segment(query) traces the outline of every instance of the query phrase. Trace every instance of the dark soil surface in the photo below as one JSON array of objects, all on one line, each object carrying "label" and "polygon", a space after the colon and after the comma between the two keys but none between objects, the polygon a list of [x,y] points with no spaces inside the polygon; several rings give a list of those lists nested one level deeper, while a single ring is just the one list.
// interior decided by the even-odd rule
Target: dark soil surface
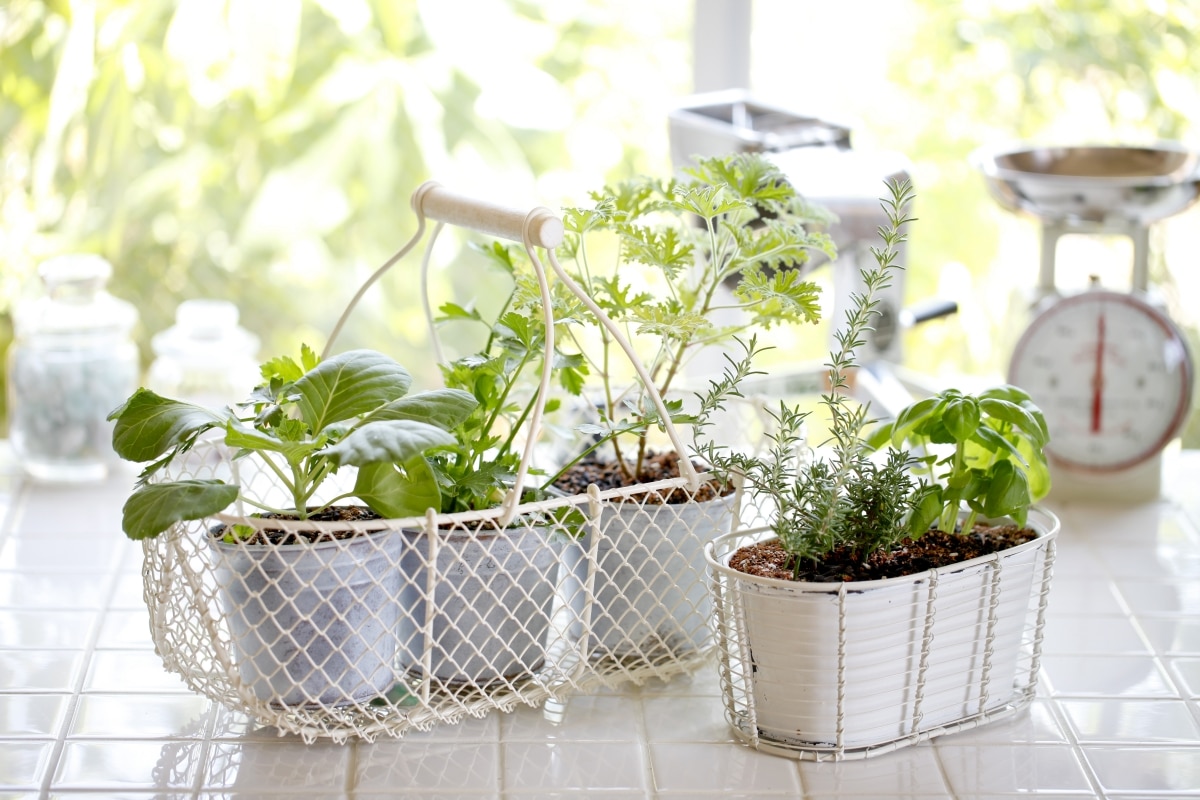
[{"label": "dark soil surface", "polygon": [[[680,477],[679,454],[673,452],[653,453],[645,457],[642,471],[632,481],[622,471],[616,461],[588,457],[574,466],[555,482],[555,487],[571,495],[585,493],[589,485],[594,483],[601,491]],[[625,502],[635,502],[656,505],[706,501],[731,494],[734,490],[732,486],[713,480],[701,484],[694,496],[683,489],[671,489],[664,492],[643,493],[618,499]],[[707,468],[693,462],[697,470],[703,472]]]},{"label": "dark soil surface", "polygon": [[[263,528],[244,541],[250,544],[269,545],[282,545],[320,542],[347,539],[367,534],[361,531],[352,530],[336,531],[301,531],[289,532],[279,529]],[[325,522],[360,521],[379,519],[379,515],[364,506],[344,505],[335,505],[309,516],[309,520]],[[280,514],[269,512],[258,515],[263,519],[275,519],[298,520],[295,514]],[[216,539],[222,538],[225,533],[226,525],[213,526],[209,534]]]},{"label": "dark soil surface", "polygon": [[731,558],[730,565],[734,570],[761,577],[812,582],[842,582],[888,578],[914,574],[1001,551],[1024,543],[1036,537],[1033,529],[1021,529],[1014,525],[992,526],[977,524],[970,535],[952,534],[931,530],[917,540],[905,539],[894,550],[876,552],[865,558],[847,548],[838,548],[818,562],[805,561],[796,575],[794,559],[784,550],[779,540],[775,539],[741,548]]}]

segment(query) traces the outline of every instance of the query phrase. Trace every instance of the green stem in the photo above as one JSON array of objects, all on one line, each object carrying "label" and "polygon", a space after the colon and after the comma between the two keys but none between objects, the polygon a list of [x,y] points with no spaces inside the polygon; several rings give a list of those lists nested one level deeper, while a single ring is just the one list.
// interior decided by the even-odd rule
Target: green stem
[{"label": "green stem", "polygon": [[267,453],[261,453],[261,460],[267,464],[268,468],[272,470],[279,479],[283,482],[289,493],[295,497],[296,490],[295,485]]},{"label": "green stem", "polygon": [[[504,389],[497,401],[491,415],[487,420],[483,430],[487,431],[491,431],[495,423],[502,411],[512,390],[518,376],[531,357],[531,352],[527,350],[511,376],[506,376]],[[501,456],[507,451],[501,451]]]}]

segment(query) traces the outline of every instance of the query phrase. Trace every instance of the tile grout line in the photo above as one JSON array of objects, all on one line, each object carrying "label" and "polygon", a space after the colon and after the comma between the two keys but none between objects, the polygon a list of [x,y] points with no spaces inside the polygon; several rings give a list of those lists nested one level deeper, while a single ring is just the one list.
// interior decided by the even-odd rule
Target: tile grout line
[{"label": "tile grout line", "polygon": [[[1104,790],[1097,773],[1087,757],[1071,723],[1059,702],[1062,696],[1050,683],[1047,701],[1057,724],[1066,737],[1085,777],[1091,786],[1095,797],[1101,800],[1105,797]],[[1121,608],[1124,620],[1134,625],[1134,616],[1123,593],[1118,588],[1113,574],[1108,564],[1103,558],[1093,557],[1109,588],[1110,593],[1115,593],[1115,597]],[[1153,654],[1153,647],[1149,650]]]},{"label": "tile grout line", "polygon": [[54,778],[58,770],[68,736],[79,706],[83,689],[103,626],[122,578],[121,559],[115,557],[109,567],[108,585],[106,589],[100,611],[89,633],[83,656],[63,718],[46,766],[46,772],[41,783],[39,797],[47,798],[53,785]]},{"label": "tile grout line", "polygon": [[205,785],[206,771],[214,750],[213,737],[217,723],[219,705],[209,698],[208,703],[207,719],[204,726],[204,734],[200,744],[200,752],[197,762],[196,776],[193,782],[192,791],[192,800],[199,800],[200,794]]},{"label": "tile grout line", "polygon": [[1067,715],[1060,705],[1058,696],[1054,695],[1046,698],[1049,709],[1055,720],[1060,730],[1065,735],[1082,771],[1092,788],[1095,798],[1102,800],[1106,797],[1103,787],[1091,763],[1086,756]]},{"label": "tile grout line", "polygon": [[648,733],[648,726],[646,722],[645,694],[639,685],[636,700],[639,710],[636,720],[643,761],[642,772],[645,781],[644,796],[649,800],[655,800],[658,796],[657,783],[656,783]]},{"label": "tile grout line", "polygon": [[929,742],[933,753],[934,761],[938,768],[940,776],[949,798],[958,799],[958,795],[953,788],[953,784],[950,779],[948,771],[942,759],[942,750],[936,739]]},{"label": "tile grout line", "polygon": [[[1047,702],[1057,724],[1066,737],[1085,777],[1091,785],[1095,797],[1101,800],[1107,796],[1098,775],[1086,754],[1066,713],[1060,704],[1061,700],[1071,698],[1061,694],[1050,684]],[[1131,606],[1119,586],[1115,576],[1108,563],[1104,558],[1094,558],[1096,564],[1109,588],[1110,592],[1114,594],[1126,622],[1133,626],[1138,635],[1142,637],[1143,633]],[[1163,669],[1158,662],[1156,650],[1149,641],[1143,640],[1155,668]],[[1178,505],[1170,503],[1173,512],[1178,512]]]},{"label": "tile grout line", "polygon": [[346,744],[348,751],[346,759],[347,763],[346,774],[343,786],[343,792],[345,800],[353,800],[357,785],[358,765],[358,752],[359,740],[356,738],[351,738]]}]

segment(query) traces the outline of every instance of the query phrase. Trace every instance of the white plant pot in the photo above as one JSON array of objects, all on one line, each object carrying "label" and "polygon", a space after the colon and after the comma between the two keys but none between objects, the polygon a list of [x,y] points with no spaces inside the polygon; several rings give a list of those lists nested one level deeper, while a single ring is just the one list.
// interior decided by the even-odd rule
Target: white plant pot
[{"label": "white plant pot", "polygon": [[256,699],[278,705],[318,707],[364,702],[387,693],[395,681],[396,627],[399,614],[399,564],[402,539],[391,531],[314,544],[268,545],[229,544],[208,538],[220,604],[228,624],[235,668],[242,683]]},{"label": "white plant pot", "polygon": [[844,583],[808,583],[754,577],[729,568],[728,561],[737,548],[758,538],[736,533],[717,538],[707,551],[717,602],[718,641],[728,717],[739,737],[761,748],[801,757],[805,753],[841,757],[889,749],[984,720],[990,714],[1031,700],[1058,520],[1051,513],[1033,508],[1028,521],[1039,537],[1006,551],[906,577]]},{"label": "white plant pot", "polygon": [[[731,527],[734,494],[707,501],[675,504],[644,504],[637,502],[604,502],[598,523],[601,534],[594,543],[590,526],[586,535],[564,553],[568,569],[581,585],[586,578],[587,563],[584,554],[594,547],[596,563],[593,604],[590,616],[590,645],[594,656],[621,658],[631,656],[654,657],[665,652],[678,655],[705,650],[712,642],[711,614],[712,604],[705,578],[705,544]],[[582,614],[582,592],[566,591],[567,597],[576,597],[575,613]]]},{"label": "white plant pot", "polygon": [[[559,571],[559,545],[551,528],[516,526],[500,531],[482,527],[472,532],[461,530],[439,534],[436,558],[430,559],[428,537],[422,532],[403,532],[409,542],[400,568],[404,578],[398,634],[400,639],[399,668],[417,675],[430,675],[445,683],[482,685],[519,679],[537,671],[546,659],[551,612]],[[433,596],[432,609],[425,598]]]}]

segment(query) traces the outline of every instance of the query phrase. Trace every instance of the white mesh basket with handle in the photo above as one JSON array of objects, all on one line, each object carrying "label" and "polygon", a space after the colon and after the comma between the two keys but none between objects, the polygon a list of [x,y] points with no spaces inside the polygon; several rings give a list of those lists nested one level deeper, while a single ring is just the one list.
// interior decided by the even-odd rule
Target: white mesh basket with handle
[{"label": "white mesh basket with handle", "polygon": [[[607,684],[667,677],[700,664],[712,649],[702,545],[731,526],[731,499],[668,506],[656,501],[670,494],[693,496],[710,482],[687,458],[680,459],[680,477],[641,486],[532,500],[524,493],[549,385],[554,337],[548,335],[545,364],[518,473],[502,505],[487,510],[413,518],[328,521],[269,519],[249,513],[247,500],[269,505],[282,494],[277,466],[250,458],[237,459],[220,441],[206,441],[172,463],[162,476],[169,480],[220,478],[241,487],[237,503],[210,519],[177,524],[157,538],[144,540],[144,584],[154,643],[167,668],[181,675],[190,687],[260,722],[313,740],[318,737],[374,739],[546,700]],[[419,227],[411,240],[366,281],[345,312],[349,314],[368,287],[422,239],[428,217],[439,223],[426,247],[425,269],[436,233],[445,222],[523,242],[538,280],[547,330],[554,330],[549,284],[536,250],[542,249],[554,273],[607,326],[638,372],[676,450],[685,448],[641,361],[619,330],[565,273],[552,252],[562,236],[562,223],[546,208],[520,213],[456,195],[431,182],[412,195]],[[325,534],[328,541],[265,545],[223,542],[213,531],[225,525]],[[335,498],[348,469],[323,486]]]}]

